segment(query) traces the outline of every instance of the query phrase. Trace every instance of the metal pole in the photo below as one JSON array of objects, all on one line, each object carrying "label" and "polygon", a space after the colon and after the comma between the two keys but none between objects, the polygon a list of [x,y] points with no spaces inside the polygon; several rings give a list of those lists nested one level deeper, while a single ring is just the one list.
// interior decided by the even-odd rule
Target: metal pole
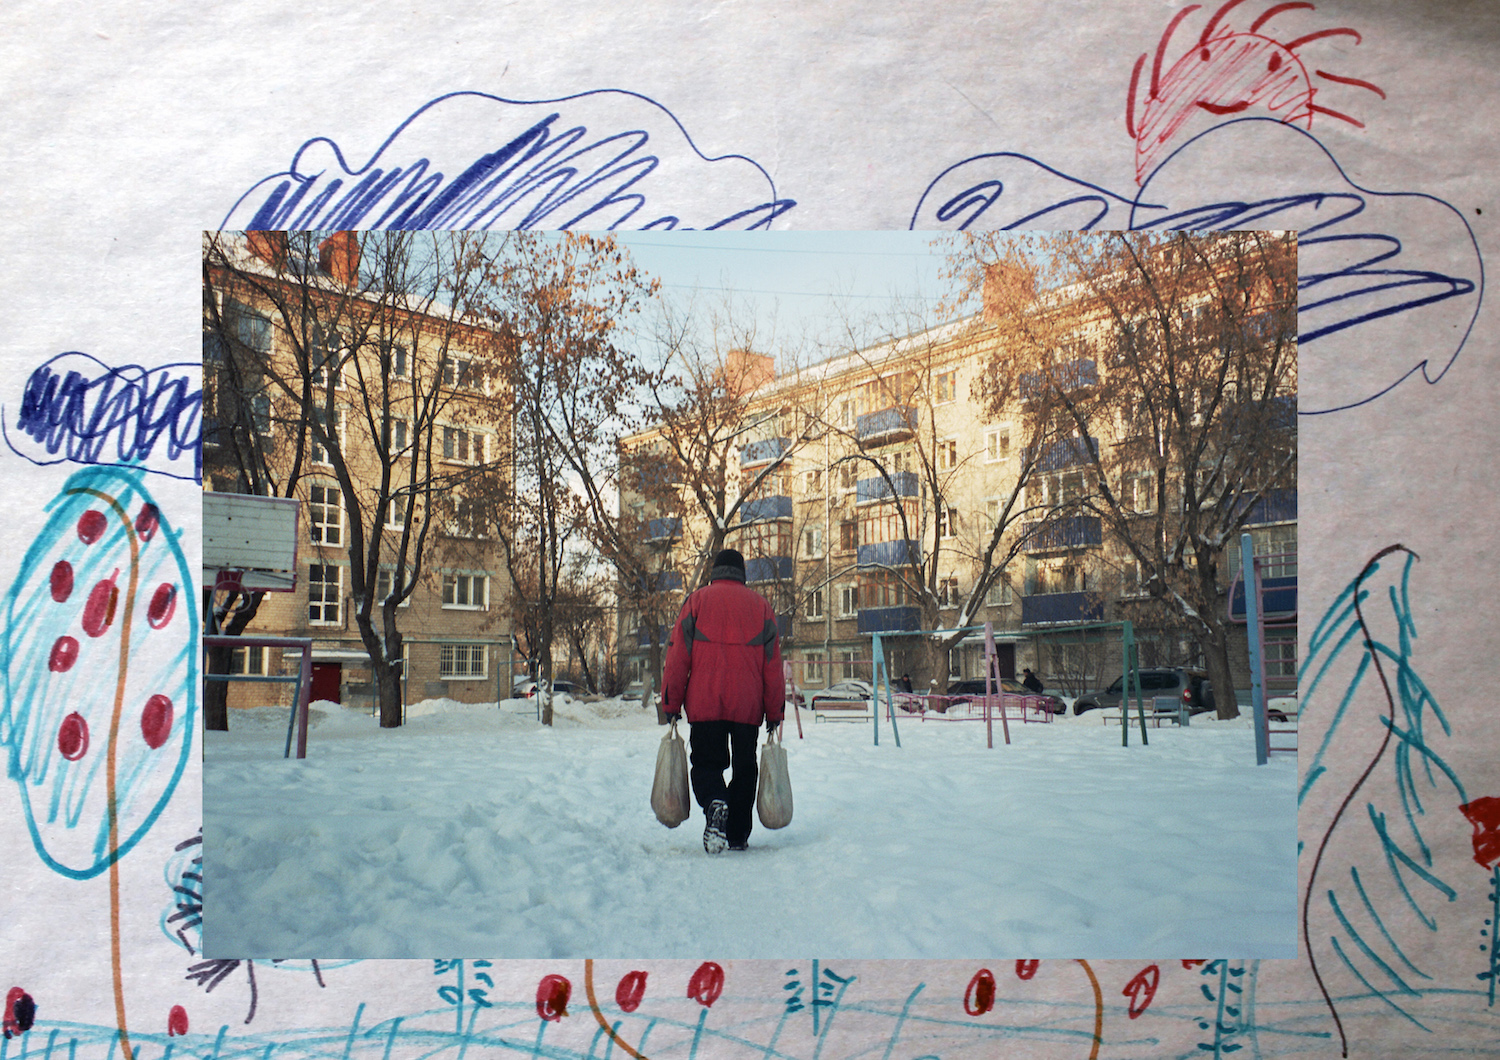
[{"label": "metal pole", "polygon": [[[1243,532],[1240,539],[1251,680],[1257,765],[1265,765],[1268,760],[1268,743],[1267,720],[1261,667],[1263,663],[1261,638],[1260,585],[1254,557],[1252,536]],[[1232,687],[1221,694],[1234,695]]]},{"label": "metal pole", "polygon": [[299,664],[299,726],[297,742],[297,759],[305,759],[306,755],[308,720],[311,690],[311,675],[312,667],[310,644],[303,650]]}]

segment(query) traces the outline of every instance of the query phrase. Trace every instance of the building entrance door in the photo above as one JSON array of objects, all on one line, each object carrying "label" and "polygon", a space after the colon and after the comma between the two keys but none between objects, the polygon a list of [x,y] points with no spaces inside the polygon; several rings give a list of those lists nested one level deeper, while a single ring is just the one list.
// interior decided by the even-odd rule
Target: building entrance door
[{"label": "building entrance door", "polygon": [[311,701],[324,700],[340,703],[341,675],[341,663],[319,663],[313,662],[312,667],[312,680]]}]

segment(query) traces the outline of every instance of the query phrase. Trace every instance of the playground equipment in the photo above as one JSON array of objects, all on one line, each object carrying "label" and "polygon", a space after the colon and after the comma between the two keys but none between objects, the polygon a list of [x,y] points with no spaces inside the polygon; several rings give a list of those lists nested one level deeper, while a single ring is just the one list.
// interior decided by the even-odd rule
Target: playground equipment
[{"label": "playground equipment", "polygon": [[[1272,752],[1297,753],[1296,727],[1271,729],[1266,699],[1265,650],[1265,599],[1266,591],[1261,572],[1262,562],[1284,559],[1282,554],[1255,556],[1250,533],[1241,533],[1241,569],[1237,580],[1242,577],[1245,588],[1245,621],[1247,628],[1252,688],[1252,703],[1257,765],[1266,764]],[[1293,737],[1292,745],[1272,746],[1271,736],[1289,734]],[[1290,720],[1295,718],[1295,712],[1289,715],[1281,712]],[[1231,609],[1234,594],[1232,585],[1230,593]]]}]

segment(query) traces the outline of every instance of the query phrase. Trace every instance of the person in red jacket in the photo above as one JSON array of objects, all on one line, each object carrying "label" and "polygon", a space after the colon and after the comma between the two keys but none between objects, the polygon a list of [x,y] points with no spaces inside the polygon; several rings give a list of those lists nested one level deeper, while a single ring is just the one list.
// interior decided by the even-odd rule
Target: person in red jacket
[{"label": "person in red jacket", "polygon": [[[695,797],[705,814],[704,847],[710,854],[746,849],[751,829],[757,782],[756,747],[759,727],[763,720],[769,733],[783,721],[785,692],[776,613],[768,601],[745,585],[746,565],[740,552],[727,548],[715,555],[708,583],[688,596],[669,638],[663,684],[663,711],[672,719],[684,712],[690,725],[690,775]],[[732,769],[728,785],[723,778],[726,766]]]}]

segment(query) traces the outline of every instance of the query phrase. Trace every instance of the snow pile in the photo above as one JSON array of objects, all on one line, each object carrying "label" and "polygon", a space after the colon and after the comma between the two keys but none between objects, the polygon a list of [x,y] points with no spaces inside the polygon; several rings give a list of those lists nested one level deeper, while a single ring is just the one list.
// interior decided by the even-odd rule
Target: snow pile
[{"label": "snow pile", "polygon": [[230,733],[205,733],[205,948],[209,957],[807,957],[1057,958],[1290,957],[1296,952],[1295,758],[1287,755],[1256,768],[1249,721],[1195,717],[1190,728],[1150,728],[1146,747],[1090,713],[1045,724],[1011,724],[1012,743],[987,750],[982,722],[900,717],[900,747],[886,722],[875,747],[870,722],[814,724],[804,711],[802,739],[789,717],[786,742],[797,811],[790,827],[772,833],[756,825],[749,850],[710,857],[702,851],[702,812],[674,831],[657,824],[647,802],[661,729],[637,701],[557,697],[553,728],[538,725],[534,699],[470,705],[440,699],[412,705],[402,729],[380,729],[370,714],[319,703],[305,761],[283,760],[286,708],[232,712]]}]

